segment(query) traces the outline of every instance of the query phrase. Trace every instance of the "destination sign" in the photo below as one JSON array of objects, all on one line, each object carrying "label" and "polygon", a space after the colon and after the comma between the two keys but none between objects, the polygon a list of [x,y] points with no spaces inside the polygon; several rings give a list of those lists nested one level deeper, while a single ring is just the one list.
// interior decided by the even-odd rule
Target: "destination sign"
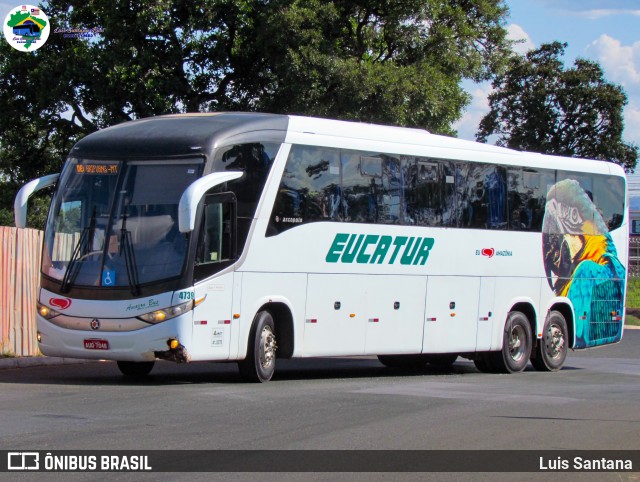
[{"label": "destination sign", "polygon": [[119,164],[112,164],[82,163],[84,164],[76,164],[75,169],[77,174],[111,175],[117,175],[119,171]]}]

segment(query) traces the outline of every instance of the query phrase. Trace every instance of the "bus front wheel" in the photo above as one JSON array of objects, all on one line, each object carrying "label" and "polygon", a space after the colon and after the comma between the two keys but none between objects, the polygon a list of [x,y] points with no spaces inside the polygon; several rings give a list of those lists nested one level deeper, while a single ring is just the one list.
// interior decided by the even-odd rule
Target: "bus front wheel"
[{"label": "bus front wheel", "polygon": [[143,378],[147,376],[151,371],[154,366],[155,362],[154,361],[146,362],[138,362],[122,361],[118,361],[117,365],[122,374],[127,377],[134,378]]},{"label": "bus front wheel", "polygon": [[538,343],[536,349],[536,357],[531,359],[532,364],[536,370],[543,371],[557,371],[561,369],[567,356],[568,343],[567,332],[568,332],[565,317],[558,311],[551,311],[546,319],[543,331],[543,337]]},{"label": "bus front wheel", "polygon": [[253,382],[266,382],[271,379],[275,370],[276,358],[276,351],[277,347],[276,342],[274,321],[271,315],[268,311],[261,311],[256,316],[253,323],[248,346],[246,358],[238,362],[240,373],[245,380]]},{"label": "bus front wheel", "polygon": [[509,313],[505,326],[503,338],[503,348],[499,351],[490,353],[490,365],[499,373],[515,373],[523,371],[529,361],[532,348],[532,333],[528,318],[521,312],[517,311],[513,311]]}]

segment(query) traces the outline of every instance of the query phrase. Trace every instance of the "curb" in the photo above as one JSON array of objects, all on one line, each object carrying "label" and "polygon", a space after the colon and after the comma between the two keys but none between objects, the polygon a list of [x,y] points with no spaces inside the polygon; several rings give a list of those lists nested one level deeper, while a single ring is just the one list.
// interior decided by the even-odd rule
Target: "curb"
[{"label": "curb", "polygon": [[24,357],[0,358],[0,369],[24,368],[28,367],[49,366],[53,366],[69,364],[78,364],[92,362],[98,360],[79,359],[55,357],[37,356],[28,356]]}]

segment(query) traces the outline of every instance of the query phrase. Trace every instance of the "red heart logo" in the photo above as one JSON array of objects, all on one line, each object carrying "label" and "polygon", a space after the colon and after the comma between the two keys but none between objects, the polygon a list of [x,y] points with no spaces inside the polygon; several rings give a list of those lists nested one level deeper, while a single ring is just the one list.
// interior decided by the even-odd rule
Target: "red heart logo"
[{"label": "red heart logo", "polygon": [[72,300],[67,298],[50,298],[49,302],[52,306],[61,310],[62,310],[66,309],[71,306],[72,302]]},{"label": "red heart logo", "polygon": [[493,248],[484,248],[482,251],[482,255],[490,258],[494,256],[495,252],[495,249]]}]

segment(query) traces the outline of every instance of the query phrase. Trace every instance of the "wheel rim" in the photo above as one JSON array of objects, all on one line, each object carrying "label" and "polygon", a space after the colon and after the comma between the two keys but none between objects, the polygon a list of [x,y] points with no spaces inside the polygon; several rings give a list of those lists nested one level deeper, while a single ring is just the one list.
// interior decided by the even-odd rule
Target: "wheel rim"
[{"label": "wheel rim", "polygon": [[270,326],[265,326],[261,332],[260,353],[260,363],[263,369],[268,369],[274,365],[275,361],[275,355],[277,347],[275,341],[275,336]]},{"label": "wheel rim", "polygon": [[516,362],[521,361],[525,355],[526,339],[525,340],[526,335],[523,327],[519,325],[516,325],[511,328],[511,331],[509,341],[509,349],[510,357]]},{"label": "wheel rim", "polygon": [[565,341],[563,332],[559,325],[553,323],[549,325],[546,335],[546,339],[545,342],[546,352],[549,358],[556,359],[562,356],[563,350],[564,352]]}]

